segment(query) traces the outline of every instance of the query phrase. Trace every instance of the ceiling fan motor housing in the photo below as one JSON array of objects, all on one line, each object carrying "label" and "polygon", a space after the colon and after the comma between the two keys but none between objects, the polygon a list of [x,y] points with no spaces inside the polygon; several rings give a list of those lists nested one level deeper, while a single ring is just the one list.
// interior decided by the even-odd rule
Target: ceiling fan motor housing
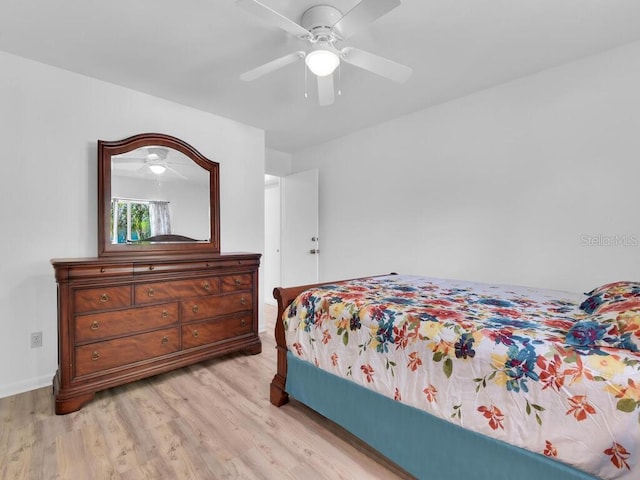
[{"label": "ceiling fan motor housing", "polygon": [[311,33],[313,42],[318,41],[323,41],[333,43],[336,39],[334,33],[340,35],[340,31],[333,31],[332,28],[343,16],[339,10],[329,5],[320,5],[312,7],[305,11],[302,17],[301,25]]},{"label": "ceiling fan motor housing", "polygon": [[168,153],[168,149],[165,147],[148,147],[148,153],[149,151],[148,159],[156,159],[165,160],[167,157]]}]

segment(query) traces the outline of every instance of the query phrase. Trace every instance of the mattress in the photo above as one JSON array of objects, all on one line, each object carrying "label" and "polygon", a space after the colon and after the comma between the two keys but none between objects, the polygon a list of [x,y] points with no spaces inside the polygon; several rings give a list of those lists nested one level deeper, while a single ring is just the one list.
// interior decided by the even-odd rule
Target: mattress
[{"label": "mattress", "polygon": [[627,480],[640,478],[637,459],[640,441],[637,409],[629,407],[632,400],[640,401],[640,354],[623,348],[577,346],[567,340],[577,322],[584,322],[589,315],[579,307],[585,295],[557,291],[410,276],[393,275],[324,285],[302,293],[283,314],[287,345],[292,355],[321,369],[462,427],[568,464],[602,478]]}]

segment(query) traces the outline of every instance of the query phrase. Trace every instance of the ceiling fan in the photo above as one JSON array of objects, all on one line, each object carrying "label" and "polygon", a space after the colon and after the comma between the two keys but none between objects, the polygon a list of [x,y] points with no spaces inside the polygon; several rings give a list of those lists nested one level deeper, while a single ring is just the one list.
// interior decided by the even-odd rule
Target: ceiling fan
[{"label": "ceiling fan", "polygon": [[333,73],[342,61],[400,83],[406,82],[412,72],[411,68],[388,59],[356,48],[347,46],[340,48],[337,45],[370,23],[400,5],[400,0],[362,0],[344,15],[337,9],[328,5],[313,6],[305,11],[299,24],[284,16],[257,0],[236,0],[236,5],[311,44],[309,51],[300,50],[276,59],[243,73],[240,78],[246,81],[252,81],[274,71],[303,59],[307,67],[317,76],[319,105],[330,105],[335,101]]}]

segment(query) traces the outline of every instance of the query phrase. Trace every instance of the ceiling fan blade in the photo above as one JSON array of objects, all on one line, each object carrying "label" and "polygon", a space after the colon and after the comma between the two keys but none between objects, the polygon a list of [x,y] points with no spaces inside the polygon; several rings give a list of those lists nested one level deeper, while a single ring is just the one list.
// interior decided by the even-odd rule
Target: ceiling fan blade
[{"label": "ceiling fan blade", "polygon": [[152,165],[160,165],[165,167],[165,169],[169,167],[168,166],[164,164],[159,164],[147,161],[143,164],[133,172],[138,173],[150,174],[152,176],[157,175],[156,173],[155,175],[151,169]]},{"label": "ceiling fan blade", "polygon": [[236,6],[265,20],[294,35],[306,37],[310,35],[309,31],[305,29],[305,28],[267,6],[256,0],[236,0]]},{"label": "ceiling fan blade", "polygon": [[333,104],[335,100],[334,89],[334,83],[333,74],[323,76],[317,76],[318,94],[319,103],[321,106],[325,106]]},{"label": "ceiling fan blade", "polygon": [[169,171],[180,178],[187,180],[186,179],[188,178],[182,174],[175,169],[170,166],[167,165],[166,168]]},{"label": "ceiling fan blade", "polygon": [[119,164],[135,163],[146,162],[147,160],[146,158],[138,157],[113,156],[112,158],[112,162]]},{"label": "ceiling fan blade", "polygon": [[351,47],[346,47],[341,50],[341,57],[345,62],[379,75],[399,83],[403,83],[408,80],[412,73],[412,68],[393,61],[359,49]]},{"label": "ceiling fan blade", "polygon": [[295,62],[305,57],[305,51],[298,51],[271,61],[246,72],[240,75],[240,78],[245,81],[251,81]]},{"label": "ceiling fan blade", "polygon": [[378,18],[384,15],[401,4],[401,0],[362,0],[357,4],[340,19],[331,29],[343,39],[350,37],[363,27],[374,21]]}]

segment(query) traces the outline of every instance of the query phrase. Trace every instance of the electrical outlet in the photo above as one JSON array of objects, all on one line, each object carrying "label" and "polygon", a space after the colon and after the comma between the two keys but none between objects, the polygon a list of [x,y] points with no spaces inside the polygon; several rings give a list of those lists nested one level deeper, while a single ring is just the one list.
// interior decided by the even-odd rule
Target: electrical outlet
[{"label": "electrical outlet", "polygon": [[43,343],[42,342],[42,332],[32,332],[31,335],[31,348],[35,348],[42,347]]}]

